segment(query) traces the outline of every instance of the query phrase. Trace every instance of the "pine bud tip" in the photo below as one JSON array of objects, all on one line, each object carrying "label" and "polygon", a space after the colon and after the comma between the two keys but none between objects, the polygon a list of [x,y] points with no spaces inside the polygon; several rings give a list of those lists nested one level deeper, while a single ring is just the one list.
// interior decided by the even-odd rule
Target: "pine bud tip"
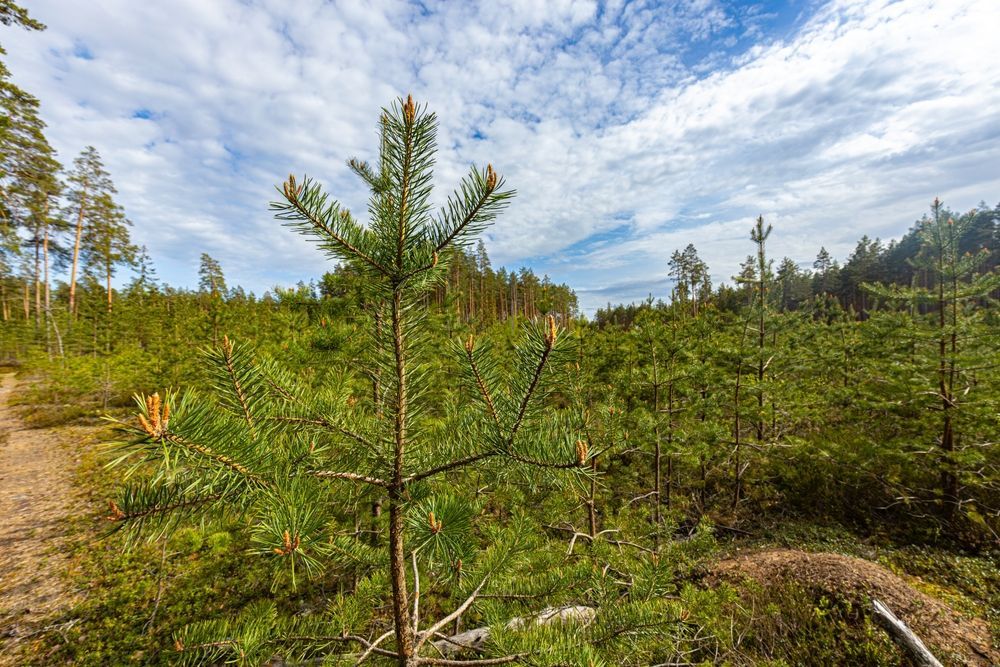
[{"label": "pine bud tip", "polygon": [[550,315],[547,318],[547,329],[545,339],[546,344],[551,348],[557,337],[557,330],[554,316]]},{"label": "pine bud tip", "polygon": [[118,521],[122,520],[125,516],[125,514],[120,508],[114,500],[108,500],[109,506],[111,514],[105,518],[109,521]]},{"label": "pine bud tip", "polygon": [[577,440],[576,445],[576,451],[577,461],[578,465],[584,465],[587,460],[589,452],[587,443],[582,440]]},{"label": "pine bud tip", "polygon": [[407,99],[403,107],[404,118],[408,124],[414,122],[416,109],[415,104],[413,100],[412,95],[408,95]]}]

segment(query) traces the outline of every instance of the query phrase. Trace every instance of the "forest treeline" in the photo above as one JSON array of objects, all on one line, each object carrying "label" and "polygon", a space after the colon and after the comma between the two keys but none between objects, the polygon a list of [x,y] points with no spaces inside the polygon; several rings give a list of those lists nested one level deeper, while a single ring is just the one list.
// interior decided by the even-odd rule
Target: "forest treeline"
[{"label": "forest treeline", "polygon": [[[45,339],[49,354],[82,313],[91,348],[99,346],[100,310],[113,311],[116,295],[144,302],[150,289],[168,300],[210,298],[200,306],[217,321],[219,303],[255,301],[243,288],[226,289],[221,267],[211,256],[203,255],[199,269],[200,287],[196,292],[159,284],[147,250],[131,241],[131,222],[116,197],[117,190],[96,148],[87,145],[68,167],[61,164],[46,137],[37,99],[11,82],[10,73],[0,59],[0,102],[4,111],[0,132],[0,315],[4,321],[31,320],[35,335],[16,334],[20,344]],[[796,310],[835,298],[841,307],[864,317],[874,305],[866,282],[933,287],[933,273],[912,264],[921,250],[919,220],[904,236],[886,243],[864,236],[842,264],[822,247],[810,269],[786,256],[772,269],[775,288],[770,295],[779,311]],[[474,250],[455,248],[448,274],[428,291],[425,302],[454,315],[459,322],[486,324],[518,316],[534,319],[553,313],[566,325],[579,314],[577,298],[569,286],[536,276],[530,269],[494,270],[481,240]],[[669,295],[650,295],[650,299],[686,302],[696,314],[699,304],[712,301],[719,309],[735,312],[748,302],[756,267],[749,255],[732,281],[712,289],[710,268],[699,257],[694,244],[673,252],[666,270],[675,284]],[[325,299],[346,299],[342,308],[361,305],[356,272],[345,265],[311,283],[271,290],[259,299],[264,303],[294,300],[300,305]],[[991,271],[1000,261],[999,203],[992,208],[983,201],[973,212],[957,250],[962,253],[990,250],[982,270]],[[643,304],[610,304],[596,312],[595,323],[628,324]],[[15,4],[3,8],[3,23],[33,30],[45,28]],[[119,289],[112,282],[120,270],[131,268],[135,278]],[[4,345],[10,354],[13,336],[8,333]],[[944,209],[940,215],[953,218],[957,214]],[[221,278],[216,285],[210,278],[213,271]],[[87,348],[83,343],[71,346],[79,352]]]},{"label": "forest treeline", "polygon": [[[934,288],[938,279],[935,272],[916,262],[922,252],[921,229],[929,221],[926,213],[900,238],[885,242],[865,236],[859,239],[852,253],[841,263],[822,247],[810,267],[785,256],[769,269],[773,288],[770,298],[780,312],[826,307],[834,299],[840,307],[864,319],[879,302],[864,285],[873,283]],[[755,257],[749,256],[741,263],[739,272],[732,277],[732,284],[724,284],[712,291],[709,267],[700,259],[694,245],[690,244],[684,249],[674,251],[667,267],[675,285],[666,299],[659,295],[650,295],[650,304],[655,299],[687,302],[696,313],[699,303],[711,300],[722,310],[736,311],[749,302],[757,270]],[[982,200],[977,207],[964,215],[969,218],[955,249],[960,255],[989,252],[980,269],[988,274],[1000,264],[1000,203],[992,207]],[[610,323],[628,325],[638,311],[649,304],[609,304],[596,312],[595,321],[600,327]],[[959,213],[943,208],[937,213],[947,219],[960,217]],[[994,292],[988,296],[996,300],[1000,293]],[[927,311],[927,304],[920,304],[923,313]]]},{"label": "forest treeline", "polygon": [[[61,341],[81,316],[92,348],[110,344],[96,329],[112,326],[99,311],[113,312],[117,297],[147,302],[150,290],[159,293],[158,306],[185,308],[175,302],[185,299],[206,301],[201,308],[211,310],[210,318],[219,318],[218,303],[256,301],[240,287],[227,290],[218,261],[204,254],[199,269],[201,295],[208,293],[207,301],[193,292],[158,284],[146,247],[138,247],[131,239],[131,223],[117,199],[117,191],[97,149],[87,145],[68,167],[61,164],[47,138],[36,98],[14,84],[5,65],[0,60],[0,103],[3,113],[0,125],[0,316],[4,322],[31,320],[34,337],[21,335],[21,344],[45,340],[49,353],[66,342],[78,353],[88,347],[77,338]],[[577,314],[577,300],[569,286],[553,284],[547,276],[540,278],[530,270],[494,270],[481,242],[474,252],[456,248],[449,275],[427,293],[427,302],[455,314],[460,321],[503,321],[516,316],[535,318],[554,311],[565,323]],[[265,304],[291,299],[298,301],[353,296],[351,269],[339,267],[313,284],[275,290],[259,298]],[[17,25],[33,31],[44,27],[16,5],[5,4],[0,15],[5,25]],[[115,288],[114,279],[122,269],[134,269],[135,278],[122,288]]]}]

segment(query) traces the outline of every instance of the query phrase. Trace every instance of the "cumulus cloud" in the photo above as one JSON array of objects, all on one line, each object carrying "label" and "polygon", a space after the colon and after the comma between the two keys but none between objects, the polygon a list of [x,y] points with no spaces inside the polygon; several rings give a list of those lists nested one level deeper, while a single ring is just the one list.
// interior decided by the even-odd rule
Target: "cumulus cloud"
[{"label": "cumulus cloud", "polygon": [[37,0],[31,10],[50,27],[45,33],[2,33],[16,81],[40,97],[52,140],[66,163],[86,144],[96,145],[106,159],[141,242],[149,246],[164,278],[191,285],[200,252],[219,257],[232,281],[254,289],[317,275],[326,268],[322,256],[271,220],[265,208],[274,184],[291,171],[316,176],[347,204],[363,211],[365,194],[343,164],[348,157],[373,158],[377,110],[397,95],[411,92],[440,114],[438,185],[450,188],[474,162],[496,164],[519,193],[515,203],[485,237],[495,264],[527,265],[577,287],[586,310],[607,302],[665,295],[666,261],[673,250],[694,242],[718,280],[727,279],[748,251],[751,219],[762,212],[775,226],[771,250],[807,264],[821,245],[843,257],[860,235],[899,236],[935,195],[961,209],[1000,192],[1000,60],[989,57],[1000,22],[1000,5],[990,0],[844,0],[769,8],[712,0],[671,3],[569,0],[503,3],[302,1],[294,9],[272,0],[150,3],[104,0],[81,3]]}]

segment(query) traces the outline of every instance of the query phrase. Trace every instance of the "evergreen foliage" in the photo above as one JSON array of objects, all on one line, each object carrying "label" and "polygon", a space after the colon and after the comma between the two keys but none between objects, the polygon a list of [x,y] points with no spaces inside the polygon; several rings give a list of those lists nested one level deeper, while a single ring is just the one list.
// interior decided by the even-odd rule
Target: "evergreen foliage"
[{"label": "evergreen foliage", "polygon": [[[369,359],[379,383],[366,410],[338,384],[308,391],[271,362],[256,361],[249,351],[226,339],[206,357],[210,374],[208,398],[192,392],[141,397],[139,426],[124,426],[137,436],[117,462],[158,469],[153,478],[125,488],[110,515],[133,535],[172,527],[178,515],[232,513],[243,516],[260,554],[273,560],[276,587],[287,580],[295,587],[297,572],[316,577],[327,567],[388,566],[395,644],[391,652],[402,666],[423,663],[422,650],[438,631],[471,606],[518,547],[519,531],[496,534],[497,544],[474,552],[468,537],[474,513],[450,492],[436,495],[437,482],[474,464],[499,481],[515,472],[523,479],[541,480],[526,469],[573,469],[586,465],[589,451],[566,417],[543,412],[558,376],[564,341],[551,315],[542,328],[527,326],[509,364],[472,336],[454,348],[462,363],[467,398],[442,412],[426,402],[433,378],[425,354],[426,317],[421,298],[446,273],[450,249],[467,243],[506,206],[511,194],[491,166],[473,170],[437,216],[430,214],[429,201],[437,118],[408,98],[383,111],[378,167],[354,160],[349,165],[371,188],[370,225],[363,227],[312,180],[290,178],[281,188],[285,200],[272,205],[278,218],[311,237],[334,259],[345,262],[365,278],[365,299],[381,324],[369,342]],[[336,498],[358,490],[387,497],[389,539],[359,564],[356,547],[337,533]],[[207,661],[233,651],[243,660],[265,649],[262,619],[272,613],[258,608],[232,629],[215,625],[193,628],[178,647]],[[472,573],[466,600],[452,613],[422,630],[417,611],[420,561],[440,578],[456,569]],[[203,255],[202,287],[220,290],[221,272],[212,259]],[[239,633],[240,641],[210,636],[218,631]],[[406,581],[411,559],[414,579]]]},{"label": "evergreen foliage", "polygon": [[[83,149],[63,183],[34,98],[14,85],[0,62],[0,357],[50,374],[27,399],[53,407],[38,423],[113,413],[127,438],[108,454],[118,492],[105,514],[132,552],[100,556],[105,575],[143,579],[140,554],[182,543],[231,578],[253,577],[246,587],[228,586],[218,602],[200,597],[199,616],[160,622],[142,644],[166,664],[261,664],[268,660],[414,664],[625,664],[892,663],[895,655],[862,611],[838,600],[812,600],[803,589],[764,590],[705,585],[702,568],[728,541],[805,521],[842,524],[856,536],[989,554],[1000,530],[1000,480],[996,298],[1000,295],[1000,204],[957,215],[939,202],[898,241],[863,238],[842,263],[821,247],[811,267],[767,253],[772,227],[754,220],[749,254],[732,282],[714,287],[693,243],[674,252],[664,270],[675,281],[667,300],[609,306],[589,321],[579,315],[574,291],[528,269],[494,268],[479,235],[505,208],[514,194],[491,165],[472,169],[438,211],[431,206],[437,118],[407,97],[382,110],[376,161],[348,163],[371,192],[364,224],[311,178],[288,177],[271,209],[286,225],[308,236],[338,265],[316,282],[274,288],[260,297],[228,284],[219,261],[201,253],[197,291],[163,285],[145,248],[136,249],[111,179],[95,147]],[[41,30],[22,8],[0,0],[0,23]],[[123,650],[89,657],[95,664],[136,659]],[[132,625],[147,597],[135,594],[123,616]],[[455,646],[465,630],[481,638],[472,646]],[[987,590],[996,574],[969,577]],[[69,659],[88,660],[79,648],[63,647]],[[131,281],[114,278],[126,266],[136,273]]]}]

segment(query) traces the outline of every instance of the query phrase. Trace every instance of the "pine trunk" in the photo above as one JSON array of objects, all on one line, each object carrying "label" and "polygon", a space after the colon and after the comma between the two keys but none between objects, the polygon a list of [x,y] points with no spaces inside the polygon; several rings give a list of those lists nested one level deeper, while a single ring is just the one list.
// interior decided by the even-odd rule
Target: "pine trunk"
[{"label": "pine trunk", "polygon": [[35,302],[34,322],[36,330],[40,328],[41,322],[40,316],[41,312],[42,297],[41,282],[41,243],[39,243],[41,232],[40,225],[36,224],[34,243],[35,247],[34,266],[34,280]]},{"label": "pine trunk", "polygon": [[112,313],[112,301],[113,295],[111,283],[112,273],[112,266],[110,260],[106,267],[106,281],[107,303],[107,312]]},{"label": "pine trunk", "polygon": [[51,313],[50,312],[50,295],[49,272],[49,255],[48,251],[49,245],[49,232],[47,224],[43,236],[43,271],[44,293],[44,308],[46,327],[46,351],[51,356],[51,346],[49,338]]},{"label": "pine trunk", "polygon": [[661,467],[662,460],[661,451],[660,415],[659,394],[660,388],[657,356],[654,349],[652,353],[653,390],[654,448],[654,491],[653,495],[654,509],[653,516],[656,533],[656,542],[659,543],[659,528],[662,522],[661,509],[662,500],[661,495],[661,480],[662,476]]},{"label": "pine trunk", "polygon": [[76,278],[78,270],[85,209],[85,202],[87,189],[85,184],[82,193],[81,200],[76,227],[73,254],[71,268],[69,291],[69,311],[71,316],[76,315],[76,304],[75,300],[76,290]]},{"label": "pine trunk", "polygon": [[389,511],[390,573],[393,596],[393,613],[398,654],[401,667],[407,666],[413,653],[414,644],[405,571],[406,561],[404,550],[404,521],[402,501],[404,456],[407,440],[407,370],[404,331],[402,295],[400,285],[395,285],[391,312],[396,379],[394,435],[395,439],[393,477],[389,495]]}]

